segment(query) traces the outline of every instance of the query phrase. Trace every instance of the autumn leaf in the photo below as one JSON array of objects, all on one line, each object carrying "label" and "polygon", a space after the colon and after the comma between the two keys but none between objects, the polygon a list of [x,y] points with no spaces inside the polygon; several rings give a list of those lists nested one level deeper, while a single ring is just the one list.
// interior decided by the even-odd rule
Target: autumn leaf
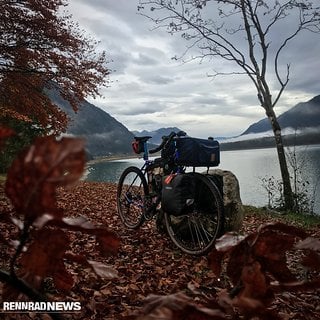
[{"label": "autumn leaf", "polygon": [[69,241],[67,236],[62,230],[56,229],[42,229],[34,232],[34,239],[30,246],[28,247],[27,251],[22,253],[21,262],[21,270],[24,270],[32,275],[43,279],[47,276],[52,275],[56,271],[56,267],[63,258],[64,255],[69,246]]},{"label": "autumn leaf", "polygon": [[165,296],[155,295],[152,294],[147,297],[146,300],[143,311],[145,315],[137,319],[140,320],[149,320],[153,319],[174,320],[216,320],[225,319],[224,314],[222,311],[215,309],[200,307],[196,306],[192,301],[192,299],[180,292],[178,293]]},{"label": "autumn leaf", "polygon": [[54,217],[49,215],[45,215],[35,222],[37,226],[45,226],[43,225],[53,226],[66,229],[73,231],[78,231],[89,234],[94,235],[96,238],[100,252],[105,256],[107,256],[111,254],[115,254],[118,250],[120,245],[120,240],[118,236],[113,232],[107,229],[102,227],[96,226],[85,217],[81,216],[73,218],[54,219]]},{"label": "autumn leaf", "polygon": [[227,233],[223,235],[223,236],[216,240],[215,247],[217,251],[222,252],[229,252],[236,247],[243,241],[247,238],[246,237],[235,233]]},{"label": "autumn leaf", "polygon": [[6,139],[16,134],[15,133],[12,129],[6,127],[0,126],[0,151],[1,149],[3,144]]},{"label": "autumn leaf", "polygon": [[74,284],[74,279],[72,275],[67,271],[64,263],[62,259],[61,259],[57,261],[52,271],[51,272],[55,288],[64,293],[69,293],[72,288]]},{"label": "autumn leaf", "polygon": [[316,238],[310,237],[308,237],[303,240],[297,243],[295,247],[297,249],[309,249],[315,251],[320,251],[320,240]]},{"label": "autumn leaf", "polygon": [[99,245],[98,245],[100,253],[105,256],[111,255],[117,253],[118,250],[120,245],[120,239],[113,233],[106,230],[101,230],[97,232],[96,238]]},{"label": "autumn leaf", "polygon": [[62,211],[57,208],[56,199],[56,188],[59,186],[66,186],[77,181],[81,177],[85,163],[84,142],[82,139],[64,138],[58,141],[53,136],[37,138],[33,145],[19,155],[13,162],[8,172],[5,190],[16,210],[19,214],[23,214],[26,220],[32,222],[38,217],[45,213],[49,213],[58,217],[62,215]]},{"label": "autumn leaf", "polygon": [[96,261],[88,260],[88,263],[96,274],[100,277],[106,279],[113,279],[118,277],[118,272],[111,266],[106,265],[102,263]]},{"label": "autumn leaf", "polygon": [[[32,242],[27,249],[28,250],[22,252],[20,262],[20,266],[16,274],[29,285],[33,288],[38,289],[40,288],[45,278],[52,277],[55,284],[57,284],[60,289],[67,290],[71,288],[73,284],[73,280],[71,280],[71,275],[65,270],[63,259],[65,253],[69,245],[69,241],[67,236],[62,230],[56,229],[42,229],[34,232]],[[12,296],[12,292],[16,292],[16,290],[10,291],[12,290],[8,287],[4,294]]]},{"label": "autumn leaf", "polygon": [[306,231],[301,228],[279,222],[272,222],[274,223],[269,223],[261,225],[258,229],[258,232],[261,233],[271,231],[289,235],[295,235],[295,236],[303,239],[307,237],[307,235]]}]

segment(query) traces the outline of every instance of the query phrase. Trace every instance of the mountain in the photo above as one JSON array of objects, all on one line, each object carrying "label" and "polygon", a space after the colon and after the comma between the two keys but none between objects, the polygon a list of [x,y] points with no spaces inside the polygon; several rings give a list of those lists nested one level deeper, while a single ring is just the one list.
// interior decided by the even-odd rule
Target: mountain
[{"label": "mountain", "polygon": [[131,143],[133,139],[133,134],[122,124],[106,112],[90,103],[85,100],[80,104],[79,109],[75,114],[69,103],[62,98],[57,90],[51,90],[47,93],[51,100],[67,114],[70,119],[66,134],[70,135],[84,137],[86,140],[86,147],[87,151],[91,157],[95,157],[118,154],[125,154],[132,153]]},{"label": "mountain", "polygon": [[[278,118],[282,131],[283,140],[285,145],[301,145],[320,144],[320,95],[319,95],[306,102],[302,102],[280,115]],[[240,136],[226,139],[221,142],[221,150],[249,149],[271,147],[275,147],[274,137],[271,126],[268,119],[266,118],[249,126]]]},{"label": "mountain", "polygon": [[[320,94],[309,101],[300,103],[295,106],[282,114],[278,118],[281,129],[290,128],[297,130],[304,130],[307,128],[311,128],[320,127]],[[255,123],[248,127],[249,128],[240,135],[244,135],[254,133],[259,133],[268,131],[272,129],[269,120],[265,118],[256,123]]]},{"label": "mountain", "polygon": [[149,131],[145,130],[141,131],[133,131],[132,133],[136,136],[149,136],[153,137],[148,141],[152,144],[159,145],[162,141],[162,136],[164,136],[169,135],[172,131],[177,132],[181,131],[182,130],[176,127],[169,127],[167,128],[161,128],[154,131]]}]

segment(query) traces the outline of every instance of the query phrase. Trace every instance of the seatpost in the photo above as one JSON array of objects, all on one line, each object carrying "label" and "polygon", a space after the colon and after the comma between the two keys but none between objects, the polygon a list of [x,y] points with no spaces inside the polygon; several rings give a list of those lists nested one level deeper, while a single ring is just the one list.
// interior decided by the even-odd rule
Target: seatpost
[{"label": "seatpost", "polygon": [[142,142],[144,143],[144,151],[143,158],[145,161],[148,160],[148,148],[147,141]]}]

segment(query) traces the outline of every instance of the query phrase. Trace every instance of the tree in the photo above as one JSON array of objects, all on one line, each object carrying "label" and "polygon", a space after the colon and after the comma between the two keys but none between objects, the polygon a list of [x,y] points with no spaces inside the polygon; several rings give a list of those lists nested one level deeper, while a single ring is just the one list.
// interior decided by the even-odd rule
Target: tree
[{"label": "tree", "polygon": [[57,134],[65,131],[67,124],[67,116],[45,95],[45,89],[58,88],[62,97],[70,103],[73,109],[77,110],[78,103],[88,95],[97,96],[99,86],[106,83],[106,77],[109,73],[105,52],[95,53],[98,42],[84,34],[77,24],[72,21],[72,17],[62,10],[67,4],[67,0],[0,0],[1,9],[0,14],[0,101],[0,119],[3,123],[12,118],[37,124],[51,133]]},{"label": "tree", "polygon": [[35,138],[46,134],[45,130],[38,125],[29,121],[22,121],[18,119],[8,117],[6,120],[7,127],[11,128],[16,134],[8,138],[5,142],[3,148],[0,148],[0,173],[6,173],[11,164],[12,160],[15,158],[19,151],[26,147],[30,145]]},{"label": "tree", "polygon": [[[200,54],[192,58],[216,58],[224,60],[233,65],[232,72],[227,74],[247,75],[254,85],[260,105],[264,108],[266,114],[271,124],[275,139],[284,190],[285,205],[287,209],[292,209],[294,205],[293,196],[280,127],[274,109],[288,84],[290,73],[290,62],[283,66],[280,62],[280,57],[290,41],[295,39],[300,32],[305,31],[320,33],[320,7],[316,5],[316,1],[282,0],[266,1],[260,0],[140,0],[138,8],[142,15],[152,20],[157,28],[164,27],[171,33],[180,33],[183,38],[190,42],[188,49],[199,49]],[[284,27],[286,22],[290,17],[296,24],[289,30]],[[277,41],[271,42],[271,36],[276,31]],[[147,8],[151,9],[151,13],[144,13]],[[221,75],[226,73],[217,72],[216,75]]]}]

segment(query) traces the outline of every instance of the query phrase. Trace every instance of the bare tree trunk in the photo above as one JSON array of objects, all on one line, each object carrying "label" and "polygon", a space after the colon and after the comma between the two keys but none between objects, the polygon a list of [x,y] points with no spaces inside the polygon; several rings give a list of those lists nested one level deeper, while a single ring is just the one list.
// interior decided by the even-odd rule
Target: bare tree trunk
[{"label": "bare tree trunk", "polygon": [[281,129],[274,111],[273,108],[266,108],[266,113],[269,120],[270,120],[275,139],[278,157],[283,185],[283,193],[285,204],[285,209],[290,210],[294,209],[294,203],[293,194],[291,186],[290,175],[288,169],[284,148],[282,138]]}]

